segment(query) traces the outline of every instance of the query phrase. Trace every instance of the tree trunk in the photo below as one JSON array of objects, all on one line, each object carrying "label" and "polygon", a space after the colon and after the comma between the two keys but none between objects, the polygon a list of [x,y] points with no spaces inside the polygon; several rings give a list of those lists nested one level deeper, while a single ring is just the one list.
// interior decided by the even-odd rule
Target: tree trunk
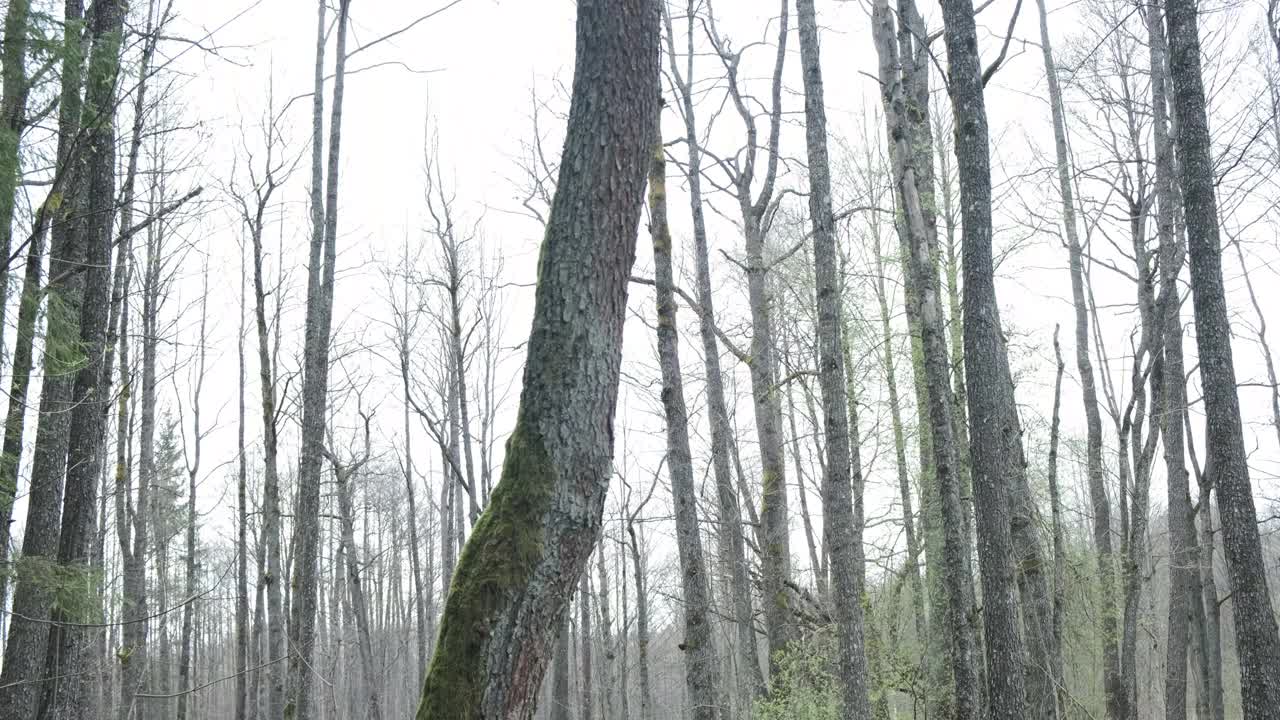
[{"label": "tree trunk", "polygon": [[356,625],[358,648],[367,698],[362,715],[370,720],[381,720],[382,715],[379,688],[380,679],[374,658],[374,642],[371,635],[370,622],[370,611],[367,602],[354,540],[354,525],[351,496],[353,492],[352,483],[354,468],[335,468],[338,475],[338,499],[341,516],[343,552],[346,576],[348,580],[348,596]]},{"label": "tree trunk", "polygon": [[1194,311],[1206,416],[1206,479],[1216,491],[1228,572],[1232,588],[1232,607],[1241,672],[1242,711],[1246,719],[1270,717],[1280,705],[1280,639],[1267,582],[1245,449],[1231,344],[1229,316],[1223,283],[1215,182],[1200,61],[1199,35],[1195,4],[1189,0],[1166,0],[1173,106],[1176,119],[1177,167],[1185,212]]},{"label": "tree trunk", "polygon": [[237,434],[237,533],[236,556],[237,564],[235,618],[235,681],[234,714],[235,720],[246,720],[249,716],[248,674],[250,665],[257,665],[250,662],[250,630],[248,581],[248,512],[247,463],[245,434],[246,426],[246,406],[245,401],[246,375],[245,336],[246,279],[248,268],[244,265],[243,244],[241,250],[239,322],[237,338],[238,376],[237,409],[238,413]]},{"label": "tree trunk", "polygon": [[612,452],[612,423],[619,381],[622,328],[646,165],[658,119],[658,12],[655,4],[641,0],[610,3],[583,0],[578,3],[578,48],[572,104],[562,167],[539,263],[539,276],[520,407],[500,480],[462,555],[441,623],[440,643],[425,682],[418,719],[521,719],[532,716],[557,624],[599,538]]},{"label": "tree trunk", "polygon": [[569,621],[567,613],[559,628],[553,666],[553,687],[550,714],[550,720],[572,720],[569,697],[570,655],[570,640]]},{"label": "tree trunk", "polygon": [[[321,172],[323,127],[324,51],[326,33],[325,2],[319,2],[313,112],[313,146],[311,208],[312,221],[306,307],[302,401],[301,440],[295,522],[293,526],[293,599],[290,605],[289,638],[290,647],[289,676],[284,715],[288,720],[311,720],[314,648],[318,585],[319,524],[320,491],[326,424],[330,341],[334,295],[338,193],[347,32],[350,0],[340,0],[336,22],[335,64],[326,169]],[[325,194],[321,199],[322,178]]]},{"label": "tree trunk", "polygon": [[185,559],[184,596],[187,600],[183,608],[182,630],[179,663],[180,694],[177,700],[177,720],[186,720],[193,681],[193,627],[196,604],[195,600],[198,564],[196,559],[197,547],[197,517],[196,494],[197,480],[201,464],[203,433],[201,422],[201,395],[206,369],[208,270],[207,264],[204,270],[204,285],[201,297],[195,383],[192,396],[192,427],[193,445],[189,452],[183,447],[188,480],[185,537],[186,550]]},{"label": "tree trunk", "polygon": [[1010,530],[1008,488],[1014,480],[1013,464],[1022,460],[1021,443],[995,289],[992,253],[991,183],[986,110],[973,7],[971,0],[943,0],[943,14],[950,80],[949,89],[955,111],[955,143],[960,181],[964,256],[964,337],[967,393],[971,428],[974,501],[984,605],[983,612],[986,646],[989,713],[992,720],[1010,720],[1027,717],[1023,662],[1023,644],[1018,628],[1018,612]]},{"label": "tree trunk", "polygon": [[646,567],[642,560],[638,537],[633,522],[629,522],[627,528],[631,540],[629,544],[635,571],[635,579],[637,598],[637,647],[640,701],[640,720],[650,720],[653,706],[648,652],[649,642],[647,584],[645,578]]},{"label": "tree trunk", "polygon": [[673,282],[672,240],[667,220],[665,151],[660,140],[654,147],[649,172],[649,210],[655,269],[655,290],[657,309],[657,341],[662,380],[662,402],[665,410],[668,467],[675,511],[676,536],[680,562],[684,617],[684,637],[680,646],[685,655],[685,681],[695,720],[717,720],[725,716],[720,701],[720,679],[711,623],[711,600],[697,514],[697,492],[694,480],[679,354],[679,343]]},{"label": "tree trunk", "polygon": [[579,663],[580,689],[579,720],[590,720],[594,717],[593,676],[591,613],[590,573],[584,571],[579,582],[578,596],[580,649],[579,654]]},{"label": "tree trunk", "polygon": [[899,75],[900,59],[888,3],[882,0],[874,6],[873,22],[880,62],[880,74],[895,189],[904,216],[900,226],[907,252],[905,273],[914,289],[908,298],[917,319],[927,405],[921,421],[927,421],[931,440],[933,479],[939,499],[941,519],[943,583],[947,600],[948,644],[957,718],[976,718],[980,710],[980,686],[974,670],[976,657],[970,621],[974,601],[971,572],[968,561],[960,496],[958,455],[955,440],[945,322],[942,318],[936,266],[930,250],[931,216],[927,216],[921,191],[922,183],[915,170],[921,158],[933,158],[915,151],[914,143],[922,141],[914,131],[920,126],[909,122],[905,90],[916,79]]},{"label": "tree trunk", "polygon": [[839,602],[834,603],[838,646],[837,672],[841,685],[841,717],[852,720],[869,716],[868,682],[861,596],[861,547],[855,544],[847,388],[845,378],[841,316],[842,292],[831,195],[824,94],[817,23],[813,0],[796,0],[805,99],[806,141],[810,185],[809,210],[813,226],[819,373],[822,394],[827,460],[823,485],[824,541],[830,553],[832,589]]},{"label": "tree trunk", "polygon": [[1058,482],[1058,453],[1060,434],[1061,389],[1065,365],[1058,340],[1059,326],[1055,325],[1053,340],[1056,372],[1055,376],[1053,409],[1051,419],[1048,458],[1048,482],[1050,498],[1053,553],[1053,592],[1051,626],[1052,649],[1051,660],[1057,712],[1060,717],[1067,717],[1067,706],[1069,698],[1065,685],[1063,662],[1063,637],[1066,597],[1066,547],[1061,500]]},{"label": "tree trunk", "polygon": [[266,598],[267,640],[266,673],[267,677],[266,718],[283,718],[286,661],[285,628],[285,607],[283,602],[280,506],[280,489],[278,469],[278,412],[271,336],[266,314],[267,293],[263,270],[263,244],[264,214],[273,186],[269,186],[263,197],[258,203],[250,231],[253,248],[254,309],[258,344],[258,357],[263,433],[263,500],[261,533],[266,572],[262,577]]},{"label": "tree trunk", "polygon": [[[93,46],[87,69],[85,102],[81,120],[84,126],[85,216],[82,226],[84,291],[80,314],[79,341],[87,360],[77,369],[72,396],[66,482],[58,547],[58,565],[77,573],[88,569],[95,533],[98,480],[101,466],[111,380],[106,361],[110,298],[115,186],[115,137],[113,118],[125,6],[120,0],[95,3],[91,27]],[[93,636],[87,627],[55,626],[51,633],[45,676],[51,678],[38,717],[85,718],[91,707],[86,690]],[[98,617],[101,608],[90,606],[79,611],[55,605],[53,621],[83,621]]]},{"label": "tree trunk", "polygon": [[[685,132],[685,144],[688,152],[686,169],[693,234],[697,300],[699,304],[699,336],[701,341],[711,439],[712,468],[715,478],[718,507],[718,545],[722,564],[727,567],[736,635],[735,652],[737,700],[748,704],[764,689],[757,681],[759,666],[757,640],[754,628],[754,603],[749,575],[741,514],[731,466],[731,445],[733,440],[715,331],[715,315],[702,187],[702,156],[692,90],[695,28],[697,20],[695,0],[690,0],[687,9],[687,29],[686,66],[682,73],[676,61],[674,32],[669,12],[665,13],[670,71],[676,85]],[[738,718],[746,717],[748,713],[739,711]]]}]

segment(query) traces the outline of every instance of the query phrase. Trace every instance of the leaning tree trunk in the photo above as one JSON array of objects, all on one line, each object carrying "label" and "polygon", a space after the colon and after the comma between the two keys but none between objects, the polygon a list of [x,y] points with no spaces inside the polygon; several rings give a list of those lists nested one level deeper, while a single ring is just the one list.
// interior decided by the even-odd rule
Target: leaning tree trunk
[{"label": "leaning tree trunk", "polygon": [[654,147],[649,172],[649,210],[655,269],[655,291],[657,307],[657,341],[662,380],[662,401],[666,419],[667,461],[675,510],[676,535],[681,571],[681,584],[684,603],[684,638],[681,647],[685,655],[685,680],[694,720],[717,720],[725,716],[720,700],[720,675],[711,626],[711,600],[697,514],[697,491],[694,479],[679,354],[675,296],[673,285],[672,239],[667,220],[665,150],[660,141]]},{"label": "leaning tree trunk", "polygon": [[1190,0],[1165,0],[1178,158],[1177,168],[1185,212],[1197,345],[1199,352],[1206,420],[1206,477],[1216,491],[1226,559],[1232,590],[1232,607],[1241,672],[1242,711],[1246,719],[1272,717],[1280,705],[1280,637],[1268,587],[1246,454],[1231,344],[1230,324],[1222,273],[1220,232],[1206,103],[1202,77],[1196,4]]},{"label": "leaning tree trunk", "polygon": [[827,460],[823,485],[824,541],[830,555],[832,592],[839,601],[834,603],[838,646],[836,667],[841,686],[841,716],[847,720],[867,717],[870,713],[859,562],[862,548],[855,546],[849,425],[840,304],[842,299],[831,192],[824,95],[817,21],[813,0],[796,0],[805,101],[806,143],[810,182],[809,209],[813,226],[819,370],[822,397]]},{"label": "leaning tree trunk", "polygon": [[502,476],[460,559],[441,623],[439,643],[425,682],[418,719],[524,719],[532,716],[558,622],[599,538],[612,452],[612,427],[620,369],[622,329],[647,159],[655,134],[659,99],[658,10],[649,0],[579,0],[574,88],[562,166],[539,263],[539,276],[520,407],[507,450]]},{"label": "leaning tree trunk", "polygon": [[955,143],[960,181],[964,259],[964,336],[967,396],[972,433],[972,467],[975,513],[984,604],[983,610],[986,645],[989,712],[992,720],[1016,720],[1027,716],[1023,661],[1023,645],[1018,626],[1017,592],[1010,535],[1008,487],[1012,479],[1011,466],[1023,456],[995,289],[992,253],[991,181],[987,118],[973,7],[971,0],[943,0],[943,15],[950,79],[949,89],[955,112]]}]

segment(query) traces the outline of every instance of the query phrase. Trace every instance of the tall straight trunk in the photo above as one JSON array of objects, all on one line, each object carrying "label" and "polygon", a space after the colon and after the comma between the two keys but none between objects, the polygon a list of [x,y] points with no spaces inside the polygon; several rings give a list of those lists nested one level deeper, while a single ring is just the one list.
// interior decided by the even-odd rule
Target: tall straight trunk
[{"label": "tall straight trunk", "polygon": [[1188,0],[1165,0],[1178,156],[1177,167],[1185,212],[1194,312],[1206,417],[1206,480],[1216,490],[1227,567],[1232,589],[1231,597],[1241,675],[1242,711],[1246,719],[1270,717],[1280,705],[1280,637],[1268,587],[1244,442],[1231,344],[1229,315],[1223,284],[1219,222],[1204,89],[1201,75],[1199,37],[1195,3]]},{"label": "tall straight trunk", "polygon": [[[456,405],[456,419],[451,424],[454,433],[459,436],[466,473],[466,491],[468,495],[468,523],[473,527],[480,514],[480,508],[473,455],[468,392],[466,376],[467,358],[464,349],[461,304],[462,283],[458,243],[452,233],[451,228],[441,240],[446,244],[445,250],[446,264],[448,269],[447,290],[449,296],[450,322],[448,334],[450,345],[449,355],[452,363],[453,395]],[[455,471],[461,472],[455,463]]]},{"label": "tall straight trunk", "polygon": [[235,618],[235,655],[234,670],[236,675],[234,705],[235,720],[246,720],[249,716],[248,674],[250,665],[257,665],[250,660],[250,629],[248,581],[248,520],[249,514],[247,484],[246,425],[246,405],[245,401],[246,371],[245,340],[246,278],[248,269],[245,265],[243,244],[241,250],[239,322],[237,337],[238,380],[237,387],[237,520],[236,524],[237,536],[236,552],[237,566]]},{"label": "tall straight trunk", "polygon": [[351,0],[339,1],[336,23],[335,64],[327,157],[322,157],[324,73],[323,69],[327,26],[324,1],[318,2],[318,13],[312,135],[311,226],[303,365],[301,440],[293,542],[294,556],[289,628],[290,660],[284,717],[293,720],[310,720],[312,712],[313,661],[318,587],[319,524],[321,478],[326,427],[329,360],[335,277],[338,192],[348,19]]},{"label": "tall straight trunk", "polygon": [[[692,89],[695,27],[697,21],[696,0],[689,0],[687,7],[685,67],[682,72],[676,60],[674,32],[669,11],[665,13],[668,54],[671,75],[675,82],[685,128],[686,170],[693,234],[697,300],[699,304],[699,338],[701,342],[711,440],[712,469],[714,474],[718,507],[718,543],[721,562],[727,567],[735,628],[736,693],[739,703],[748,703],[760,694],[758,649],[754,623],[754,603],[749,574],[740,506],[732,474],[731,456],[732,434],[720,361],[720,352],[715,333],[715,314],[702,186],[702,155]],[[748,713],[738,712],[738,718],[745,717]]]},{"label": "tall straight trunk", "polygon": [[967,394],[971,429],[974,502],[984,606],[983,614],[986,645],[989,716],[994,720],[1010,720],[1027,717],[1022,640],[1018,627],[1017,593],[1009,519],[1009,488],[1022,461],[1021,442],[1006,349],[995,290],[992,252],[991,181],[987,117],[973,6],[971,0],[943,0],[943,16],[950,80],[949,90],[955,111],[955,142],[961,194],[964,279],[964,337]]},{"label": "tall straight trunk", "polygon": [[899,44],[895,42],[894,22],[887,2],[882,0],[873,7],[873,23],[880,63],[880,75],[896,197],[904,215],[900,223],[907,252],[905,272],[914,290],[907,299],[917,320],[927,413],[921,419],[927,421],[931,441],[933,478],[939,500],[943,559],[942,581],[947,602],[947,644],[955,695],[956,718],[976,718],[980,711],[980,686],[974,670],[976,656],[970,619],[974,601],[972,577],[967,556],[954,429],[945,323],[942,318],[936,265],[930,252],[931,216],[927,216],[916,164],[923,158],[931,161],[932,153],[918,154],[913,145],[922,139],[913,131],[920,126],[909,121],[906,93],[914,79],[900,74],[907,60],[899,57]]},{"label": "tall straight trunk", "polygon": [[[8,260],[12,252],[12,222],[21,167],[19,150],[22,132],[26,125],[27,101],[29,92],[26,64],[30,18],[30,0],[11,0],[5,13],[3,46],[0,69],[0,253],[0,260],[5,266],[0,271],[0,315],[7,306],[9,278]],[[19,309],[18,332],[12,367],[12,387],[6,419],[3,453],[0,457],[0,564],[8,563],[13,506],[17,490],[17,473],[21,458],[26,395],[31,367],[31,348],[37,304],[36,294],[40,281],[42,233],[37,226],[33,230]],[[7,597],[8,573],[0,581],[0,604]],[[3,328],[0,328],[0,348],[3,348]]]},{"label": "tall straight trunk", "polygon": [[[26,67],[30,28],[30,0],[11,0],[5,14],[3,30],[3,49],[0,53],[0,148],[0,254],[0,310],[7,309],[9,277],[9,258],[12,252],[14,210],[17,202],[16,193],[21,173],[20,145],[22,134],[27,124],[27,104],[30,88]],[[12,504],[0,499],[0,509],[5,514],[0,519],[6,525],[12,511]],[[4,347],[4,329],[0,326],[0,348]],[[3,540],[7,541],[8,536],[5,528]]]},{"label": "tall straight trunk", "polygon": [[1069,699],[1065,684],[1063,661],[1063,637],[1066,596],[1066,546],[1063,523],[1061,497],[1058,481],[1058,455],[1060,436],[1060,420],[1062,380],[1065,368],[1058,339],[1059,326],[1055,325],[1053,342],[1056,370],[1048,456],[1048,484],[1050,497],[1053,552],[1053,593],[1051,627],[1052,639],[1051,669],[1055,690],[1056,707],[1059,716],[1067,716],[1066,709]]},{"label": "tall straight trunk", "polygon": [[[79,235],[81,190],[83,181],[78,144],[83,76],[83,0],[67,0],[65,6],[57,157],[64,176],[64,200],[52,209],[49,282],[43,291],[47,299],[43,376],[22,553],[17,568],[11,619],[0,676],[0,720],[28,720],[35,715],[50,627],[44,620],[51,604],[52,589],[41,579],[57,552],[57,531],[61,509],[69,436],[73,369],[78,360],[75,348],[84,277],[75,270],[81,266],[83,251]],[[10,455],[9,436],[13,424],[6,427],[6,455]]]},{"label": "tall straight trunk", "polygon": [[196,606],[195,598],[197,578],[197,511],[196,498],[197,480],[201,465],[201,454],[204,430],[201,424],[201,396],[206,370],[207,344],[207,326],[208,270],[207,265],[204,270],[203,291],[201,295],[195,382],[192,392],[192,429],[193,445],[189,452],[184,451],[187,464],[187,482],[185,542],[184,597],[190,600],[184,604],[183,612],[178,672],[179,676],[180,695],[177,699],[177,720],[186,720],[193,681],[193,625]]},{"label": "tall straight trunk", "polygon": [[905,435],[896,373],[895,352],[879,227],[878,225],[871,228],[874,245],[872,251],[876,278],[875,286],[881,322],[883,359],[895,453],[895,467],[902,510],[904,536],[906,541],[907,557],[905,569],[912,598],[913,620],[919,643],[929,642],[928,619],[925,609],[925,588],[920,576],[920,549],[913,507],[913,493],[908,472]]},{"label": "tall straight trunk", "polygon": [[[121,649],[117,656],[120,662],[121,690],[119,698],[119,719],[126,720],[136,713],[135,696],[140,690],[146,659],[146,623],[139,621],[146,618],[145,555],[134,554],[134,533],[142,535],[140,546],[145,552],[147,482],[139,480],[139,505],[134,511],[131,465],[128,451],[132,433],[130,402],[132,391],[132,369],[130,364],[128,323],[129,311],[127,304],[121,303],[118,321],[118,350],[120,381],[116,433],[115,495],[116,527],[122,566],[121,599]],[[128,286],[132,264],[120,269],[118,289]],[[144,343],[148,323],[144,319]]]},{"label": "tall straight trunk", "polygon": [[677,545],[680,561],[684,617],[684,637],[681,647],[685,655],[685,681],[695,720],[718,720],[726,716],[720,704],[720,674],[711,621],[711,600],[697,513],[698,495],[694,479],[680,361],[675,298],[672,241],[667,218],[665,150],[660,140],[654,147],[649,170],[649,216],[655,268],[655,290],[657,310],[657,341],[662,380],[662,401],[666,419],[667,462],[675,511]]},{"label": "tall straight trunk", "polygon": [[593,646],[593,635],[591,627],[591,600],[589,572],[583,572],[579,582],[578,595],[579,623],[578,627],[580,644],[579,655],[580,699],[578,720],[592,720],[594,713],[592,644]]},{"label": "tall straight trunk", "polygon": [[381,720],[382,712],[379,688],[380,678],[374,656],[374,641],[371,633],[370,610],[365,592],[367,581],[362,575],[354,538],[354,514],[352,508],[353,478],[355,467],[334,467],[338,478],[338,497],[342,534],[342,541],[350,609],[356,625],[357,641],[366,698],[361,716],[373,720]]},{"label": "tall straight trunk", "polygon": [[1197,644],[1192,638],[1195,610],[1201,601],[1193,507],[1191,501],[1183,431],[1183,418],[1187,405],[1183,351],[1181,297],[1176,288],[1185,255],[1176,226],[1177,192],[1172,141],[1169,135],[1167,63],[1162,14],[1159,7],[1148,8],[1147,27],[1151,69],[1151,89],[1156,168],[1157,222],[1161,287],[1174,289],[1163,312],[1164,407],[1160,417],[1166,473],[1169,545],[1169,586],[1164,699],[1166,720],[1185,720],[1187,713],[1188,647]]},{"label": "tall straight trunk", "polygon": [[616,718],[613,702],[613,691],[619,679],[614,675],[614,660],[617,654],[612,628],[611,605],[608,578],[605,565],[605,545],[603,541],[596,554],[598,586],[598,598],[597,607],[600,617],[601,628],[600,632],[603,651],[602,663],[604,675],[600,684],[601,688],[602,713],[604,718]]},{"label": "tall straight trunk", "polygon": [[648,650],[649,646],[649,609],[645,576],[646,568],[642,558],[634,522],[629,522],[627,528],[630,539],[629,545],[635,572],[635,580],[637,599],[637,654],[640,702],[640,720],[651,720],[653,707]]},{"label": "tall straight trunk", "polygon": [[[416,601],[413,605],[415,609],[418,669],[419,682],[425,677],[428,655],[428,619],[427,597],[429,578],[424,581],[418,538],[418,520],[412,456],[412,437],[410,425],[410,387],[409,383],[410,363],[408,329],[407,325],[401,329],[399,356],[404,405],[403,414],[404,452],[403,465],[408,503],[408,526],[410,546],[410,556]],[[405,280],[405,308],[408,309],[407,284],[407,274]]]},{"label": "tall straight trunk", "polygon": [[[102,460],[111,381],[106,359],[110,301],[115,189],[115,132],[112,124],[126,4],[123,0],[109,0],[95,4],[91,27],[93,45],[87,68],[85,101],[81,120],[85,129],[83,235],[84,286],[79,329],[80,350],[88,356],[77,372],[71,397],[73,404],[70,421],[67,472],[57,556],[60,568],[78,573],[88,570],[95,536],[97,493]],[[99,617],[98,607],[77,614],[62,606],[55,606],[45,671],[48,681],[38,717],[85,718],[91,709],[86,689],[93,635],[89,628],[55,624],[60,621],[82,621]]]},{"label": "tall straight trunk", "polygon": [[579,0],[574,88],[561,171],[543,245],[520,406],[499,482],[460,559],[441,623],[439,645],[425,682],[418,719],[526,718],[532,716],[558,621],[567,610],[574,580],[582,575],[600,535],[612,453],[612,425],[620,373],[622,327],[646,167],[658,120],[659,74],[659,14],[655,2]]},{"label": "tall straight trunk", "polygon": [[824,541],[830,553],[832,590],[841,601],[834,603],[838,646],[837,670],[841,685],[843,719],[866,718],[870,711],[861,595],[861,546],[855,546],[853,501],[851,482],[851,455],[841,312],[842,292],[831,195],[825,107],[817,20],[813,0],[796,0],[805,100],[806,141],[809,175],[809,210],[813,226],[819,368],[827,458],[823,487]]},{"label": "tall straight trunk", "polygon": [[1103,473],[1101,416],[1089,348],[1089,327],[1088,310],[1085,298],[1083,249],[1078,234],[1065,125],[1064,107],[1049,35],[1047,13],[1044,0],[1038,0],[1042,50],[1049,91],[1054,134],[1058,184],[1069,253],[1072,290],[1076,317],[1075,333],[1077,370],[1080,376],[1087,427],[1086,463],[1091,502],[1093,509],[1093,534],[1097,553],[1102,599],[1100,617],[1103,651],[1103,670],[1107,717],[1115,720],[1123,716],[1124,697],[1120,665],[1119,639],[1116,625],[1115,568],[1112,547],[1110,509]]},{"label": "tall straight trunk", "polygon": [[278,413],[275,380],[276,374],[272,351],[272,340],[266,314],[267,293],[263,269],[264,256],[262,239],[266,206],[271,194],[270,186],[258,204],[250,230],[253,254],[254,310],[258,344],[258,358],[263,434],[263,496],[261,533],[265,570],[260,583],[265,586],[267,631],[265,667],[267,679],[265,714],[268,719],[283,717],[286,667],[285,622],[285,608],[283,600],[282,575],[280,490],[278,467]]},{"label": "tall straight trunk", "polygon": [[553,663],[553,686],[550,713],[550,720],[572,720],[569,695],[570,657],[570,641],[569,620],[567,614],[559,627],[556,648]]},{"label": "tall straight trunk", "polygon": [[[800,440],[795,420],[795,404],[790,382],[785,391],[787,402],[787,420],[791,438],[790,444],[794,466],[796,470],[796,482],[795,486],[800,506],[800,513],[812,572],[819,597],[825,602],[828,597],[827,575],[823,560],[819,558],[820,550],[816,541],[811,514],[809,510],[806,486],[808,479],[804,469]],[[788,363],[784,359],[784,368]],[[810,394],[806,388],[806,396]]]},{"label": "tall straight trunk", "polygon": [[[769,264],[765,256],[765,243],[775,202],[774,192],[780,153],[782,77],[786,56],[790,0],[781,0],[777,45],[768,110],[769,133],[766,140],[760,144],[756,127],[757,109],[747,103],[738,84],[740,53],[734,53],[715,30],[714,19],[708,14],[708,24],[727,71],[730,96],[746,128],[747,140],[742,167],[733,174],[734,193],[742,220],[749,308],[752,331],[749,366],[754,416],[760,451],[761,475],[760,547],[762,597],[771,669],[776,663],[777,655],[795,636],[796,630],[787,585],[790,579],[790,543],[781,401],[778,386],[775,328],[768,281]],[[768,156],[760,189],[753,198],[757,155],[762,146]]]}]

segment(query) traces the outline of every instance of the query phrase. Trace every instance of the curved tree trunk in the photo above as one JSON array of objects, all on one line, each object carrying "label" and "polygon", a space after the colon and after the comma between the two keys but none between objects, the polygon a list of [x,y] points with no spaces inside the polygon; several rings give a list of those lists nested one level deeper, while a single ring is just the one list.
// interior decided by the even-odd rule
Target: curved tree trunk
[{"label": "curved tree trunk", "polygon": [[428,671],[418,715],[419,720],[525,719],[532,715],[558,623],[599,537],[612,453],[612,427],[620,370],[622,329],[646,166],[658,119],[658,8],[648,0],[581,0],[578,5],[577,54],[573,96],[562,167],[539,263],[539,279],[520,406],[499,482],[459,561],[441,624],[439,646]]}]

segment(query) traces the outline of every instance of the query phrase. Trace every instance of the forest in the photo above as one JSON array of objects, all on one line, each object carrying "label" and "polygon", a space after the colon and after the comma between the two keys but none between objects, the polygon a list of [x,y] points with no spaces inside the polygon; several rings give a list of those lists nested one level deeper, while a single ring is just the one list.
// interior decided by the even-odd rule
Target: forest
[{"label": "forest", "polygon": [[364,0],[0,0],[0,406],[0,720],[1273,720],[1280,708],[1280,387],[1269,332],[1280,314],[1280,0],[614,0],[375,2]]}]

